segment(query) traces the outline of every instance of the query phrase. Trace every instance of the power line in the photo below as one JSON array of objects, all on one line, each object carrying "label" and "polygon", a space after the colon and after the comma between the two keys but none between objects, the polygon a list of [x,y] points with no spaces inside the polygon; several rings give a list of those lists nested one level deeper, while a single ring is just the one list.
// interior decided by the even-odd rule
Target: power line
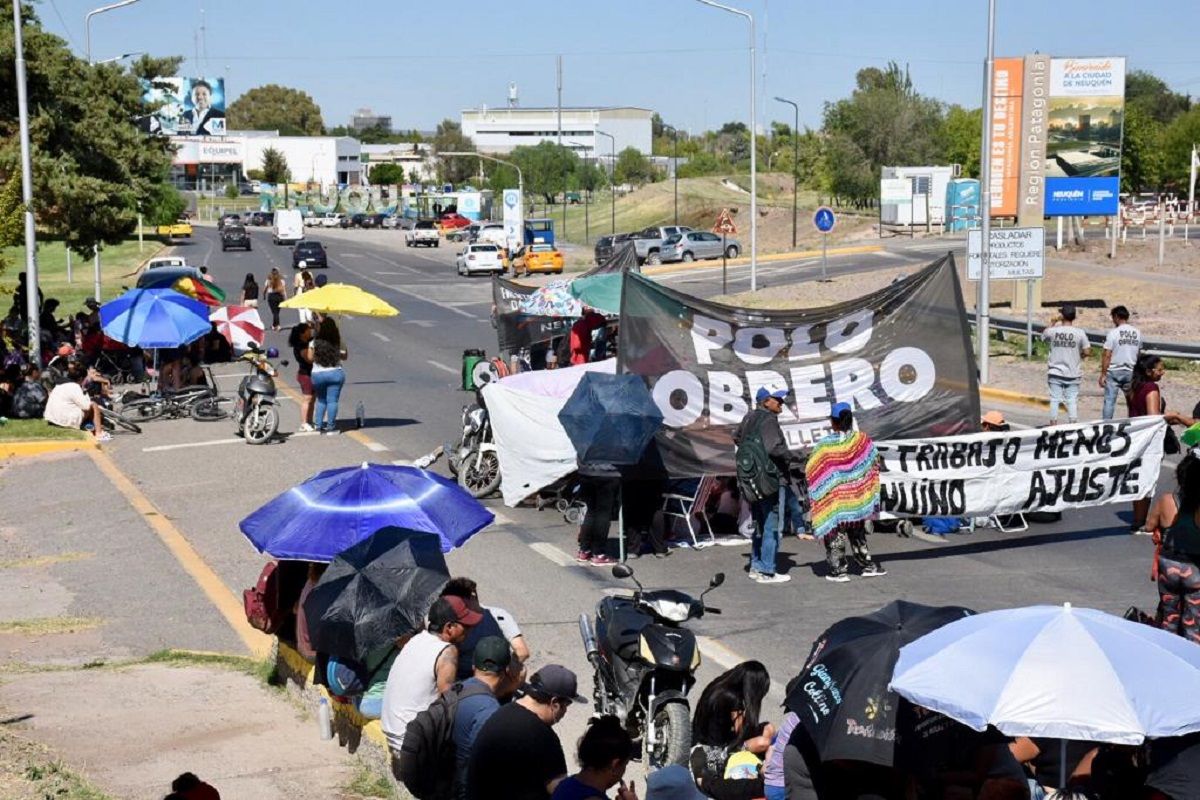
[{"label": "power line", "polygon": [[67,25],[63,16],[57,6],[55,0],[50,0],[50,4],[62,27],[70,43],[76,49],[80,49],[72,34],[70,29]]},{"label": "power line", "polygon": [[[630,50],[620,51],[606,50],[584,51],[564,51],[562,55],[578,56],[649,55],[694,53],[709,54],[723,52],[737,53],[743,50],[736,48],[688,48],[670,49],[656,48],[648,50]],[[339,62],[356,61],[414,61],[461,60],[461,55],[455,54],[440,55],[434,54],[406,55],[351,55],[322,57],[323,61]],[[304,55],[280,56],[217,55],[212,58],[225,61],[256,61],[261,62],[284,61],[299,61],[310,62],[313,57]],[[559,52],[522,52],[500,52],[475,54],[475,58],[544,58],[550,56],[558,56]]]}]

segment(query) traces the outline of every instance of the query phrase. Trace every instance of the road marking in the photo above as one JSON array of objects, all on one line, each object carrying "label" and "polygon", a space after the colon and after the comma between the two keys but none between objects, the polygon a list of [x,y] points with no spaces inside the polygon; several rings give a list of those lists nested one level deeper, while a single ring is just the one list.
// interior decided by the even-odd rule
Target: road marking
[{"label": "road marking", "polygon": [[575,564],[574,558],[556,546],[552,544],[544,542],[529,543],[529,547],[536,552],[559,566],[571,566]]},{"label": "road marking", "polygon": [[362,258],[367,257],[363,254],[357,253],[346,253],[344,252],[340,255],[344,258]]},{"label": "road marking", "polygon": [[475,319],[476,315],[464,311],[459,308],[443,303],[432,300],[417,293],[394,285],[384,285],[389,289],[398,293],[409,296],[426,303],[444,308],[449,311],[471,319]]},{"label": "road marking", "polygon": [[715,639],[705,636],[697,636],[696,640],[703,655],[727,670],[747,660],[731,649]]},{"label": "road marking", "polygon": [[458,375],[460,371],[458,369],[450,367],[433,360],[427,360],[427,363],[436,368],[452,374]]},{"label": "road marking", "polygon": [[373,440],[369,440],[363,443],[368,449],[374,452],[386,452],[390,450],[389,447]]},{"label": "road marking", "polygon": [[390,338],[383,334],[382,333],[373,331],[372,335],[384,342],[391,342]]},{"label": "road marking", "polygon": [[246,619],[242,601],[222,581],[172,522],[164,516],[102,450],[92,450],[89,454],[100,470],[122,494],[173,555],[185,571],[189,574],[250,651],[257,658],[266,658],[271,652],[272,638],[251,627]]},{"label": "road marking", "polygon": [[[243,439],[239,437],[198,442],[180,443],[176,444],[155,446],[142,448],[142,452],[160,452],[230,444],[243,443]],[[319,435],[315,430],[310,432],[296,432],[285,435],[289,438],[295,438],[311,437]]]},{"label": "road marking", "polygon": [[[433,327],[435,323],[428,320],[423,320],[408,319],[400,321],[403,324],[409,324],[418,326],[424,328],[428,328]],[[479,320],[483,322],[487,320]]]}]

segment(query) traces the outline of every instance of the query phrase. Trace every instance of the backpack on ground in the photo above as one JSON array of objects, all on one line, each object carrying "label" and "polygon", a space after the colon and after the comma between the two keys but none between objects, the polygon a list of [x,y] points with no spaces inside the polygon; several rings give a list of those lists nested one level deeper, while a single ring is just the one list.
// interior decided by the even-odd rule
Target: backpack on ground
[{"label": "backpack on ground", "polygon": [[40,382],[27,380],[18,387],[13,394],[12,407],[13,417],[19,419],[39,419],[43,417],[48,398],[48,393],[46,389]]},{"label": "backpack on ground", "polygon": [[960,532],[967,521],[961,518],[939,517],[926,517],[921,521],[927,533],[942,535],[952,534]]},{"label": "backpack on ground", "polygon": [[267,634],[277,633],[283,622],[286,614],[280,603],[280,577],[277,562],[271,561],[264,566],[255,586],[243,591],[244,608],[247,620],[251,626]]},{"label": "backpack on ground", "polygon": [[766,418],[758,414],[757,420],[744,430],[741,441],[736,447],[736,471],[738,487],[744,497],[753,503],[777,493],[780,487],[781,475],[778,467],[769,457],[762,438],[762,426]]},{"label": "backpack on ground", "polygon": [[453,728],[459,702],[464,698],[492,692],[486,685],[477,684],[464,688],[463,683],[456,683],[443,693],[408,723],[400,752],[397,758],[396,775],[410,793],[419,800],[432,800],[450,797],[453,787],[457,755],[453,737]]}]

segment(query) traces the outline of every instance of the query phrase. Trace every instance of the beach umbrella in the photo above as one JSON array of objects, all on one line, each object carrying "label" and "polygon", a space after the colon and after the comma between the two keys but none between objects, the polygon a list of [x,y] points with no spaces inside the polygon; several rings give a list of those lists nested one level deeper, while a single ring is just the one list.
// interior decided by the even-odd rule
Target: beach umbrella
[{"label": "beach umbrella", "polygon": [[226,301],[226,294],[222,289],[212,282],[202,278],[184,276],[175,281],[171,286],[177,291],[201,302],[208,306],[220,306]]},{"label": "beach umbrella", "polygon": [[384,527],[394,526],[438,535],[443,553],[461,545],[493,521],[494,515],[456,483],[434,473],[413,467],[364,463],[360,466],[324,470],[275,498],[241,521],[239,528],[258,550],[275,558],[325,562]]},{"label": "beach umbrella", "polygon": [[311,643],[317,651],[332,656],[363,661],[368,654],[385,644],[421,628],[429,609],[450,577],[437,535],[394,527],[385,527],[337,555],[305,600],[304,609]]},{"label": "beach umbrella", "polygon": [[400,312],[382,299],[356,286],[338,283],[327,284],[291,297],[281,304],[281,308],[298,309],[305,309],[319,313],[379,317],[397,316]]},{"label": "beach umbrella", "polygon": [[210,321],[216,323],[218,331],[224,336],[234,350],[247,351],[264,343],[264,325],[257,309],[249,306],[221,306],[210,311]]},{"label": "beach umbrella", "polygon": [[583,304],[571,294],[570,288],[572,283],[571,279],[562,279],[549,282],[521,300],[520,312],[526,314],[556,317],[579,317],[583,315]]},{"label": "beach umbrella", "polygon": [[616,315],[620,313],[623,281],[625,276],[621,273],[607,273],[577,279],[571,282],[569,289],[570,294],[581,302],[583,306],[592,308],[607,315]]},{"label": "beach umbrella", "polygon": [[574,447],[581,462],[606,462],[616,464],[637,464],[663,420],[663,416],[641,377],[636,375],[620,375],[589,371],[580,379],[573,392],[558,414],[558,418]]},{"label": "beach umbrella", "polygon": [[103,332],[111,338],[130,346],[149,348],[171,348],[189,344],[211,330],[207,309],[201,302],[168,288],[132,289],[99,307]]}]

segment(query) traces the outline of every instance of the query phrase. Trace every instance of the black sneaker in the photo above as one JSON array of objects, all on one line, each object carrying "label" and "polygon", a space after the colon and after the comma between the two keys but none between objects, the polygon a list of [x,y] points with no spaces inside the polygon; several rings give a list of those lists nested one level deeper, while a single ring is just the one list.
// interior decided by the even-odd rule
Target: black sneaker
[{"label": "black sneaker", "polygon": [[862,577],[874,577],[887,575],[887,571],[879,565],[874,563],[870,563],[863,568],[861,573]]},{"label": "black sneaker", "polygon": [[831,572],[824,577],[827,581],[839,583],[850,582],[850,575],[844,571],[839,572]]}]

